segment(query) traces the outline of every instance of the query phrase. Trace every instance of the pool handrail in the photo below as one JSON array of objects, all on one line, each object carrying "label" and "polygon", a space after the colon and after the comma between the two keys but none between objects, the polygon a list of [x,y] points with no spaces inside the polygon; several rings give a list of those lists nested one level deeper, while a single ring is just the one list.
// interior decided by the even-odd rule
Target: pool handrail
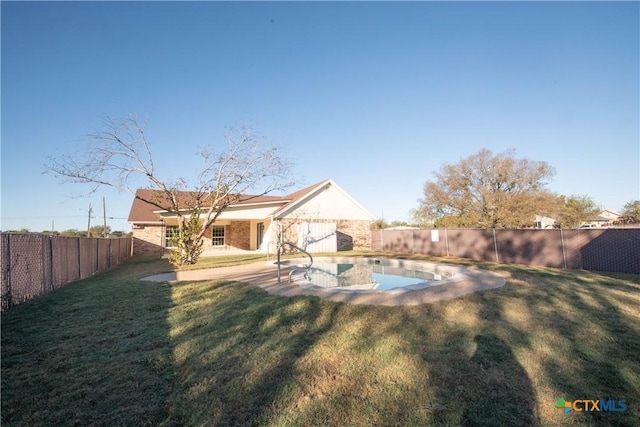
[{"label": "pool handrail", "polygon": [[286,245],[288,245],[293,248],[309,256],[310,260],[310,264],[305,267],[307,269],[311,267],[313,263],[313,258],[310,253],[294,244],[295,243],[285,241],[281,243],[278,247],[277,252],[277,277],[278,283],[281,283],[281,266],[280,257],[282,248]]}]

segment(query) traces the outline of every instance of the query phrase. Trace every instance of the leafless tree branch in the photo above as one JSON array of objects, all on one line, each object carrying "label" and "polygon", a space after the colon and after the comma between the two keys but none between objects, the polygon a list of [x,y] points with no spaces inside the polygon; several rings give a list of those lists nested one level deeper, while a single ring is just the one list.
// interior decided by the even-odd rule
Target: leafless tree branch
[{"label": "leafless tree branch", "polygon": [[[144,132],[145,125],[134,116],[128,116],[122,119],[104,118],[103,130],[87,135],[85,149],[74,154],[47,158],[45,173],[51,173],[62,181],[88,185],[90,194],[102,187],[110,187],[129,192],[137,198],[176,215],[181,218],[197,210],[202,219],[202,226],[196,237],[201,240],[208,228],[228,206],[247,196],[250,191],[255,197],[290,188],[294,183],[291,173],[291,164],[280,156],[276,147],[268,145],[263,138],[255,135],[251,128],[230,129],[225,133],[226,149],[220,152],[212,146],[205,148],[199,153],[203,161],[202,169],[195,174],[196,184],[189,189],[186,179],[180,179],[170,182],[164,180],[155,168],[150,144]],[[133,183],[140,179],[147,183],[147,187],[156,191],[154,196],[146,199],[137,194]],[[191,197],[180,197],[181,191],[190,190]]]}]

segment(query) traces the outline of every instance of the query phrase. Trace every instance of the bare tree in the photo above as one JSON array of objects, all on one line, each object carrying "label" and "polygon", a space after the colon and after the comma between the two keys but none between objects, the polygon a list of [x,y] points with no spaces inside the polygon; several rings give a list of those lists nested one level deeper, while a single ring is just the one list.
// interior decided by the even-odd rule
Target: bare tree
[{"label": "bare tree", "polygon": [[457,227],[518,227],[532,224],[536,215],[549,213],[557,209],[558,198],[544,188],[546,182],[554,173],[553,167],[544,162],[515,158],[512,150],[494,156],[489,149],[482,149],[477,153],[461,160],[458,164],[444,164],[438,172],[434,173],[436,180],[425,183],[424,196],[414,216],[421,217],[438,225]]},{"label": "bare tree", "polygon": [[[228,206],[242,199],[247,199],[246,193],[250,192],[255,197],[290,188],[294,183],[289,162],[280,157],[277,147],[270,145],[248,127],[228,130],[225,135],[226,145],[222,151],[210,146],[198,153],[203,162],[202,167],[195,173],[192,181],[183,178],[167,180],[155,166],[150,144],[146,137],[143,124],[134,115],[119,119],[105,118],[102,130],[87,136],[85,149],[79,153],[48,158],[44,171],[52,173],[63,181],[89,185],[89,195],[104,186],[130,192],[133,196],[178,217],[177,253],[172,259],[177,264],[194,263],[200,254],[201,242],[208,228]],[[141,181],[143,187],[155,190],[150,197],[144,198],[135,190]],[[197,227],[187,221],[195,215],[199,218]]]}]

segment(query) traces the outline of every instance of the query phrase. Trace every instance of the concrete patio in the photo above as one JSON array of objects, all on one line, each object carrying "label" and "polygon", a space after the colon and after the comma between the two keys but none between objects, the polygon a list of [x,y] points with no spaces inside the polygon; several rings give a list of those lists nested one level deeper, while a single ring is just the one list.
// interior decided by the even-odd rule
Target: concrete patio
[{"label": "concrete patio", "polygon": [[342,292],[329,289],[315,289],[304,288],[294,283],[287,283],[287,269],[283,272],[280,283],[278,283],[276,266],[263,262],[227,267],[166,273],[147,277],[142,280],[161,282],[173,282],[211,280],[219,280],[243,282],[257,286],[271,294],[290,297],[302,295],[315,296],[329,301],[356,304],[393,306],[408,305],[416,305],[457,298],[470,293],[503,287],[506,281],[502,276],[482,269],[464,267],[460,267],[461,271],[465,277],[461,280],[423,289],[400,292]]}]

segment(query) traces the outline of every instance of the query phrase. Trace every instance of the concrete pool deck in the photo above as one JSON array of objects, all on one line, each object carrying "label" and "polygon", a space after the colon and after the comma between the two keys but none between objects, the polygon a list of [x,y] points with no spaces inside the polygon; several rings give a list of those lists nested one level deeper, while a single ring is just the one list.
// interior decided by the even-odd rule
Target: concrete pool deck
[{"label": "concrete pool deck", "polygon": [[465,267],[458,267],[465,277],[459,280],[422,289],[399,292],[354,292],[334,291],[327,289],[304,288],[294,283],[286,283],[288,279],[288,270],[281,271],[282,284],[277,282],[277,270],[275,265],[269,265],[262,261],[255,263],[235,266],[165,273],[146,277],[141,280],[160,282],[198,281],[207,280],[221,280],[242,282],[257,286],[271,294],[285,296],[296,296],[301,295],[316,296],[328,301],[355,304],[392,306],[409,305],[415,305],[453,299],[470,293],[503,287],[506,281],[501,275],[480,269]]}]

